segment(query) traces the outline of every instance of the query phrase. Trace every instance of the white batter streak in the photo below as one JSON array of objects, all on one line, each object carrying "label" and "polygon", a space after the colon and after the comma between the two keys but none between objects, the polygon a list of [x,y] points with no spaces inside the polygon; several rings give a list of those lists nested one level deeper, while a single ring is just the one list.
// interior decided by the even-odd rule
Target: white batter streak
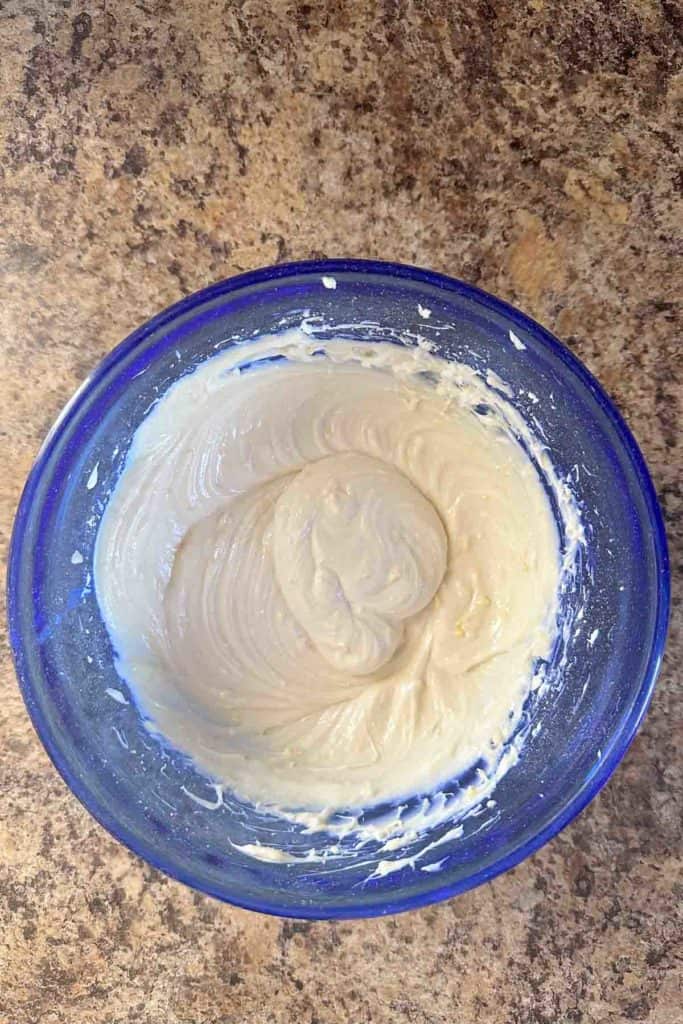
[{"label": "white batter streak", "polygon": [[[356,808],[429,791],[478,762],[494,766],[518,721],[537,659],[547,657],[553,644],[561,568],[557,530],[538,472],[500,414],[501,399],[470,371],[421,352],[387,344],[358,346],[346,341],[315,343],[301,332],[289,332],[209,359],[171,388],[137,430],[126,464],[100,523],[95,562],[96,592],[118,656],[118,666],[155,728],[209,774],[249,800],[287,808]],[[288,359],[238,372],[241,361],[276,354]],[[474,405],[489,401],[489,415],[476,415]],[[437,388],[419,377],[426,368],[438,382]]]}]

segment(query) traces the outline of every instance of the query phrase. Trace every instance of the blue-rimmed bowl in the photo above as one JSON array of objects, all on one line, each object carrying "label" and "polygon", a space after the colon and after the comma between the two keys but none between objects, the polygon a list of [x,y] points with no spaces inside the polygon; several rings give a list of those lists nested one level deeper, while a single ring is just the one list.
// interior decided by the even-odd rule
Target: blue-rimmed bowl
[{"label": "blue-rimmed bowl", "polygon": [[[52,760],[77,797],[114,836],[154,865],[195,888],[238,905],[270,913],[312,918],[370,916],[410,909],[457,894],[504,871],[541,846],[573,818],[603,786],[627,750],[648,707],[664,646],[669,604],[669,582],[665,534],[653,486],[636,443],[611,401],[581,363],[545,329],[502,301],[451,278],[407,266],[355,259],[273,266],[224,281],[183,300],[139,328],[101,363],[64,409],[44,443],[27,482],[17,514],[10,554],[9,605],[11,640],[19,680],[31,718]],[[380,854],[372,843],[340,862],[279,864],[255,860],[234,847],[257,841],[303,853],[313,840],[215,788],[182,754],[168,749],[146,731],[132,695],[116,674],[112,650],[92,586],[92,556],[98,524],[136,428],[154,403],[175,380],[224,347],[298,324],[304,317],[311,329],[361,338],[424,336],[442,356],[494,371],[513,388],[513,403],[545,438],[557,471],[570,480],[583,512],[588,546],[570,600],[582,601],[583,615],[569,635],[562,680],[526,709],[523,754],[495,789],[495,804],[464,820],[463,834],[440,845],[438,870],[423,871],[414,855],[448,828],[446,824],[400,853],[405,866],[385,874],[372,872]]]}]

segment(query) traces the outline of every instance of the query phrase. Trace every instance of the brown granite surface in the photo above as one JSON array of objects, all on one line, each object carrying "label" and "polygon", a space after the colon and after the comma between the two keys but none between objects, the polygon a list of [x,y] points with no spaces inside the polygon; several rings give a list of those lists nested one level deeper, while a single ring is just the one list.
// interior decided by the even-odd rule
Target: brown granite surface
[{"label": "brown granite surface", "polygon": [[[41,439],[61,405],[105,352],[139,322],[188,291],[242,269],[315,254],[387,257],[450,271],[516,303],[561,335],[601,379],[622,408],[646,454],[667,516],[675,572],[681,562],[680,298],[680,160],[675,151],[683,86],[680,58],[681,9],[675,0],[383,0],[296,4],[287,0],[0,0],[0,485],[3,550],[22,484]],[[623,1021],[681,1024],[682,1012],[681,739],[681,620],[676,608],[664,671],[646,725],[612,782],[580,819],[536,856],[495,882],[448,903],[393,919],[339,924],[282,922],[220,905],[167,879],[118,846],[72,797],[49,763],[24,712],[4,639],[0,693],[0,1024],[234,1024],[238,1022],[418,1024],[611,1024]]]}]

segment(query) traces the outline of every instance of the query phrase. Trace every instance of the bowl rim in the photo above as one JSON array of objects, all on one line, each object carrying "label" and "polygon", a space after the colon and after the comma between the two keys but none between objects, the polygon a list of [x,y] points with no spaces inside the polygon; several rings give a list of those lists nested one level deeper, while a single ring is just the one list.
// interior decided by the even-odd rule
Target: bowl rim
[{"label": "bowl rim", "polygon": [[[231,905],[276,916],[304,919],[344,919],[382,916],[415,909],[455,896],[492,879],[523,861],[566,827],[603,788],[628,750],[649,707],[665,647],[670,605],[670,570],[664,521],[652,479],[638,444],[618,409],[594,376],[574,354],[547,329],[505,301],[449,275],[403,263],[353,258],[332,258],[282,263],[240,273],[192,293],[150,318],[118,344],[99,363],[63,407],[39,449],[19,500],[10,542],[7,581],[7,598],[10,644],[21,693],[38,736],[64,782],[94,818],[123,845],[168,876]],[[406,280],[461,294],[523,329],[553,353],[591,394],[612,426],[628,457],[643,497],[652,534],[657,572],[655,627],[647,663],[636,699],[598,770],[573,795],[541,829],[490,864],[453,883],[440,886],[412,896],[379,899],[375,904],[286,907],[270,899],[244,899],[222,887],[205,882],[161,856],[143,839],[122,826],[108,808],[95,797],[84,780],[73,773],[35,699],[41,681],[32,679],[27,667],[20,621],[19,585],[25,534],[33,497],[55,445],[90,394],[106,374],[153,333],[213,299],[255,284],[276,283],[287,277],[302,274],[332,276],[348,273],[360,273]]]}]

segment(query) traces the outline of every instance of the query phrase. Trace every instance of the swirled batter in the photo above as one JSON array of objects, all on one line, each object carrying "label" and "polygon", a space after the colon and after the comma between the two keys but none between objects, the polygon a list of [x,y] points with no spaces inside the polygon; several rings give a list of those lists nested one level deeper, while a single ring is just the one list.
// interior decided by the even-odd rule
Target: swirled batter
[{"label": "swirled batter", "polygon": [[[387,344],[358,347],[344,340],[314,344],[304,335],[292,332],[213,357],[172,387],[138,429],[125,466],[100,524],[95,561],[96,592],[118,656],[118,667],[157,730],[211,775],[250,800],[288,808],[356,808],[429,790],[475,764],[494,764],[516,724],[538,659],[547,658],[554,638],[560,563],[556,525],[537,470],[510,430],[490,390],[471,373],[422,353]],[[240,361],[276,355],[286,359],[239,370]]]}]

